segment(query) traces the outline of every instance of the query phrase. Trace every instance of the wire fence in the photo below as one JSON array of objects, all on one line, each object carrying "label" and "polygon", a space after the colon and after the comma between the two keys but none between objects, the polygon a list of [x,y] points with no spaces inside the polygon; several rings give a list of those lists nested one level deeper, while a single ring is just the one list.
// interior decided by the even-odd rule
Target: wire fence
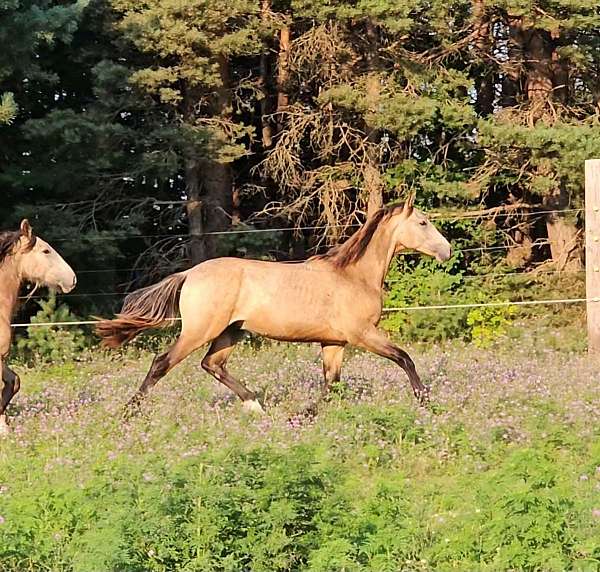
[{"label": "wire fence", "polygon": [[[596,303],[600,303],[600,297],[595,297],[591,298],[552,299],[544,300],[504,301],[462,304],[434,305],[394,307],[383,308],[383,312],[419,311],[445,309],[465,309],[483,307],[516,306],[565,304],[587,303],[589,302]],[[66,321],[44,322],[22,323],[16,323],[10,324],[14,328],[45,327],[60,327],[69,326],[92,325],[100,322],[102,320],[81,320],[79,321]],[[164,321],[171,321],[176,322],[181,320],[181,318],[173,318]]]},{"label": "wire fence", "polygon": [[[539,213],[574,212],[584,210],[580,208],[576,208],[555,210],[545,209],[539,209],[539,205],[534,205],[523,203],[485,209],[474,211],[460,211],[456,213],[449,213],[445,212],[439,213],[429,213],[434,217],[442,216],[456,218],[479,218],[486,215],[495,217],[502,216],[511,216],[515,214],[523,214],[523,211],[529,211],[534,214]],[[172,200],[163,200],[152,197],[139,198],[133,199],[119,199],[106,202],[111,205],[122,203],[126,203],[138,205],[168,206],[179,205],[184,205],[198,202],[195,200],[186,199]],[[88,205],[96,208],[98,204],[98,200],[86,200],[82,201],[78,201],[36,204],[35,207],[42,208],[57,208],[62,209],[70,207]]]},{"label": "wire fence", "polygon": [[[459,279],[468,281],[485,280],[507,277],[513,279],[517,279],[534,280],[549,276],[567,275],[574,276],[585,274],[586,270],[571,270],[567,272],[563,270],[534,270],[527,272],[487,273],[472,275],[461,275]],[[127,295],[129,291],[103,291],[101,292],[73,293],[63,294],[56,294],[57,297],[66,298],[85,298],[108,297],[121,297]],[[41,294],[39,295],[27,295],[19,296],[19,300],[44,299],[49,296]],[[385,280],[385,284],[393,284],[402,280],[391,278]]]},{"label": "wire fence", "polygon": [[[156,270],[157,266],[132,266],[130,267],[112,267],[97,269],[78,269],[73,271],[78,275],[85,274],[94,274],[124,272],[131,272],[152,270]],[[456,250],[462,253],[473,252],[481,252],[507,250],[514,247],[514,245],[502,245],[500,246],[482,246],[465,248],[457,247]],[[545,241],[537,241],[530,244],[532,248],[551,245],[556,242],[547,240]],[[418,254],[418,251],[406,251],[402,254]]]},{"label": "wire fence", "polygon": [[[299,226],[268,228],[248,228],[206,232],[193,234],[188,233],[154,234],[119,234],[112,236],[100,236],[87,235],[84,240],[97,241],[113,241],[133,239],[166,238],[180,239],[199,238],[207,236],[215,236],[283,232],[293,232],[315,230],[325,230],[335,228],[355,228],[363,226],[359,223],[343,224]],[[468,212],[450,214],[444,213],[428,213],[430,219],[438,221],[442,220],[453,221],[467,219],[475,219],[496,218],[514,216],[538,216],[550,214],[578,213],[583,211],[582,207],[572,209],[538,210],[526,212],[519,212],[515,211],[482,214],[475,213],[469,214]],[[60,242],[81,241],[82,237],[56,237],[52,242]]]},{"label": "wire fence", "polygon": [[[560,299],[504,301],[492,301],[475,303],[427,305],[391,307],[384,308],[383,313],[435,310],[466,309],[482,307],[526,306],[593,303],[600,302],[600,298],[558,298]],[[583,209],[575,208],[558,210],[535,210],[527,212],[517,212],[513,209],[509,212],[480,213],[434,213],[429,216],[435,220],[449,220],[493,218],[513,216],[532,216],[562,213],[580,213]],[[362,226],[356,223],[346,225],[317,225],[298,227],[286,227],[262,229],[250,228],[208,232],[193,237],[278,232],[291,232],[309,230],[322,230],[332,228],[349,228]],[[563,274],[565,270],[549,270],[547,271],[488,273],[462,276],[461,279],[474,280],[482,280],[504,277],[534,279],[542,276]],[[32,323],[14,323],[10,325],[15,328],[84,326],[97,324],[99,320],[78,320],[71,321],[36,322]],[[90,240],[115,240],[158,238],[172,238],[176,239],[193,238],[188,234],[151,234],[147,235],[130,235],[86,237]],[[154,270],[156,267],[139,267],[121,268],[116,267],[100,269],[84,269],[76,271],[77,274],[94,274],[99,273]],[[94,292],[68,294],[63,296],[82,298],[111,297],[125,296],[127,292]],[[509,249],[514,245],[497,245],[489,246],[484,245],[477,247],[459,248],[461,253],[497,251]],[[554,243],[549,240],[531,242],[530,247],[548,246]],[[82,237],[66,237],[53,239],[53,242],[80,241]],[[21,299],[40,299],[46,296],[22,296]],[[585,270],[567,272],[571,275],[585,273]],[[385,283],[395,283],[399,279],[388,279]],[[179,321],[179,317],[172,321]]]}]

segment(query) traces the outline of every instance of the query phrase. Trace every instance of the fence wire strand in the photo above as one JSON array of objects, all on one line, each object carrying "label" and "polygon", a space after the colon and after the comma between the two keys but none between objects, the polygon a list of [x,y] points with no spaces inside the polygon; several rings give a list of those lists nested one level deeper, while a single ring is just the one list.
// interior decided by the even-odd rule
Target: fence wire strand
[{"label": "fence wire strand", "polygon": [[[99,269],[91,269],[73,270],[77,275],[82,274],[91,274],[115,272],[127,272],[151,270],[155,270],[157,266],[150,266],[148,267],[127,267],[123,268],[115,267]],[[469,252],[481,252],[503,250],[512,248],[515,245],[503,245],[501,246],[486,246],[463,248],[457,247],[455,250],[462,253]],[[555,243],[555,241],[545,240],[531,243],[529,246],[533,248],[537,247],[550,245]],[[402,255],[418,254],[418,251],[404,251]],[[290,262],[296,262],[295,260]]]},{"label": "fence wire strand", "polygon": [[[413,306],[384,308],[382,312],[421,311],[426,310],[449,309],[463,309],[481,307],[515,306],[538,305],[569,304],[589,302],[596,303],[600,302],[600,297],[595,297],[591,298],[553,299],[545,300],[505,301],[463,304]],[[92,325],[97,323],[101,320],[84,320],[80,321],[68,321],[46,322],[24,323],[16,323],[10,325],[14,328],[72,326],[87,325]],[[182,318],[174,318],[170,321],[180,321]]]},{"label": "fence wire strand", "polygon": [[[528,272],[487,273],[472,275],[461,275],[460,280],[482,280],[492,278],[501,278],[505,277],[516,278],[521,278],[529,280],[534,280],[545,276],[558,275],[565,275],[569,276],[585,274],[586,270],[560,270],[534,271]],[[64,298],[88,298],[114,296],[114,297],[125,296],[131,292],[127,291],[113,291],[111,292],[100,292],[56,294],[57,297]],[[24,300],[28,300],[45,299],[49,296],[41,294],[33,296],[26,295],[20,296],[17,299]],[[393,284],[401,281],[401,279],[396,279],[393,278],[384,280],[386,284]],[[451,276],[459,276],[457,275],[448,275]]]},{"label": "fence wire strand", "polygon": [[[582,212],[581,207],[572,209],[550,210],[542,210],[527,212],[520,212],[514,211],[502,213],[470,214],[468,212],[452,214],[440,213],[430,213],[430,219],[451,221],[467,219],[485,219],[514,216],[530,216]],[[332,228],[353,228],[363,226],[356,223],[354,224],[317,225],[298,227],[285,227],[258,229],[253,228],[233,230],[213,231],[193,235],[194,239],[206,236],[232,235],[275,232],[294,232],[308,230],[320,230]],[[84,239],[95,241],[158,238],[171,238],[183,240],[192,236],[188,233],[176,233],[174,234],[148,234],[144,235],[132,234],[117,236],[88,236]],[[81,241],[82,237],[57,237],[53,242]]]}]

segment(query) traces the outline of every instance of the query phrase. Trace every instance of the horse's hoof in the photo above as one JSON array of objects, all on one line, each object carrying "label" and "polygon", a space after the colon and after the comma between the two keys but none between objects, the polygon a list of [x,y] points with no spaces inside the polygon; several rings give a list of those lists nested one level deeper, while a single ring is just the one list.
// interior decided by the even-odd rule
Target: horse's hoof
[{"label": "horse's hoof", "polygon": [[243,401],[242,406],[246,411],[263,415],[265,412],[261,404],[255,399],[247,400]]},{"label": "horse's hoof", "polygon": [[307,419],[312,419],[316,418],[319,412],[318,403],[314,403],[309,405],[299,414],[301,415]]},{"label": "horse's hoof", "polygon": [[11,433],[10,428],[6,420],[6,418],[4,414],[0,416],[0,438],[3,437],[7,436]]},{"label": "horse's hoof", "polygon": [[431,403],[430,395],[430,391],[429,387],[425,387],[421,390],[415,392],[415,396],[418,402],[421,407],[429,407]]},{"label": "horse's hoof", "polygon": [[137,401],[131,400],[127,404],[123,406],[122,413],[122,419],[125,421],[129,421],[138,416],[141,412],[141,404]]}]

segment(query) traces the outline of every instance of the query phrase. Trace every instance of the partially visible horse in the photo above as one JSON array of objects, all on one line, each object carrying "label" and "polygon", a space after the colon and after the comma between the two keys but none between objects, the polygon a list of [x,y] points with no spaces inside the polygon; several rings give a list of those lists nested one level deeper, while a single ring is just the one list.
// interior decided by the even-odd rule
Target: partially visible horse
[{"label": "partially visible horse", "polygon": [[376,327],[382,314],[384,279],[393,257],[404,249],[416,250],[445,262],[451,255],[450,244],[421,212],[414,208],[412,197],[403,205],[396,205],[379,210],[347,241],[324,254],[299,263],[283,263],[233,258],[218,258],[201,263],[186,271],[174,274],[154,285],[131,293],[125,300],[121,313],[115,319],[100,321],[96,330],[108,347],[117,347],[133,338],[144,329],[168,325],[180,312],[182,324],[181,332],[175,344],[165,353],[156,356],[146,377],[129,405],[137,405],[152,386],[184,358],[205,344],[211,342],[208,352],[202,361],[202,368],[237,394],[247,409],[263,411],[254,393],[232,377],[225,367],[228,358],[245,329],[276,340],[295,342],[317,342],[321,343],[326,391],[330,384],[339,379],[344,347],[351,344],[392,360],[406,372],[416,397],[422,401],[428,395],[408,354],[394,344]]},{"label": "partially visible horse", "polygon": [[0,368],[2,376],[2,389],[0,397],[0,434],[6,433],[8,429],[5,412],[6,408],[20,387],[19,377],[6,363],[11,341],[11,331],[10,322],[17,301],[19,289],[23,281],[59,289],[65,293],[69,292],[76,286],[76,276],[72,269],[49,244],[34,235],[28,220],[23,220],[18,231],[0,232]]}]

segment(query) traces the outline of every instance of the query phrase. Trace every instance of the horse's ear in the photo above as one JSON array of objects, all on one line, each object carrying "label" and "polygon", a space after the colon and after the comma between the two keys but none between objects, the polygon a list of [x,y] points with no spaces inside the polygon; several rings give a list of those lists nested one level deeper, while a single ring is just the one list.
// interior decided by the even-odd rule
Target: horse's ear
[{"label": "horse's ear", "polygon": [[412,213],[414,206],[415,194],[414,192],[410,192],[405,202],[405,208],[407,217],[408,216]]},{"label": "horse's ear", "polygon": [[20,231],[22,235],[28,239],[31,239],[33,235],[32,227],[27,219],[23,219],[20,225]]}]

